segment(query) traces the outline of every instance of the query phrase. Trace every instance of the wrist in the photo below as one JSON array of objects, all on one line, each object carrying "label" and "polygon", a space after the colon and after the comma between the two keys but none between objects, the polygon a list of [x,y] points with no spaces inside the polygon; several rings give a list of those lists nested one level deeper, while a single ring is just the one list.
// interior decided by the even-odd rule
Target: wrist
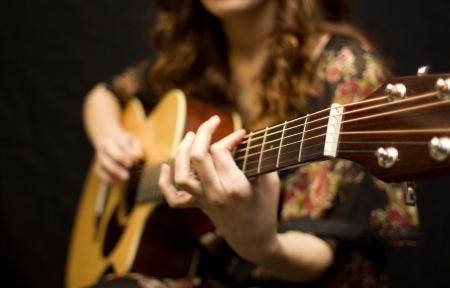
[{"label": "wrist", "polygon": [[112,139],[117,137],[121,134],[127,131],[120,126],[116,125],[108,125],[102,129],[100,133],[92,134],[91,137],[92,143],[95,149],[99,149],[108,139]]},{"label": "wrist", "polygon": [[[248,243],[244,249],[241,249],[242,253],[240,253],[242,257],[249,261],[262,266],[266,266],[266,263],[271,262],[275,257],[279,257],[282,249],[280,239],[280,234],[275,233],[267,238],[267,236],[263,237],[259,237],[255,239],[252,243]],[[264,241],[260,240],[264,238]]]}]

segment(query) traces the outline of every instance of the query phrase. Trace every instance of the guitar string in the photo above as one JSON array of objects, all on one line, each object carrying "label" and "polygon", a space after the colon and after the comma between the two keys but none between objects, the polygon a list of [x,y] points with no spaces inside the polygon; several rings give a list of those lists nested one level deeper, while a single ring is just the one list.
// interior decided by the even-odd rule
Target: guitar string
[{"label": "guitar string", "polygon": [[[430,107],[439,104],[449,102],[445,100],[436,103],[426,104],[409,108],[401,109],[359,118],[348,120],[340,123],[344,123],[377,117],[389,114],[400,113],[405,111],[409,111],[426,107]],[[360,109],[342,113],[341,115],[344,115],[386,106],[388,105],[401,104],[401,102],[416,100],[422,98],[436,95],[438,93],[435,92],[424,94],[412,98],[408,98],[396,101],[386,103],[374,106],[366,107]],[[340,132],[334,134],[358,134],[381,133],[400,133],[415,132],[419,133],[442,132],[447,132],[450,130],[443,129],[439,130],[414,130],[376,131],[354,132]],[[340,106],[345,107],[365,104],[371,102],[382,100],[388,97],[386,96],[381,96],[376,98],[367,100],[362,102],[355,102]],[[267,150],[263,150],[258,153],[254,153],[254,155],[267,152],[273,149],[280,149],[286,146],[281,146]],[[328,108],[309,115],[309,116],[320,114],[332,109]],[[323,129],[327,127],[326,125],[305,131],[305,133],[311,132],[313,130]],[[303,140],[306,141],[311,140],[318,137],[322,137],[327,134],[323,134]],[[329,118],[328,116],[307,123],[317,122],[325,120]],[[293,120],[287,121],[291,123],[306,118],[306,117],[298,118]],[[260,146],[263,144],[258,144],[245,149],[252,149]],[[304,126],[304,124],[295,126],[287,129],[292,129]],[[319,154],[324,152],[319,152],[304,156],[312,156],[315,154]],[[152,168],[147,165],[141,171]],[[290,143],[287,145],[299,144],[296,142]],[[302,133],[291,135],[289,137],[303,134]],[[159,166],[162,164],[149,165],[152,166]],[[310,149],[312,145],[303,149]],[[262,132],[256,132],[253,134],[263,133]],[[277,127],[273,125],[270,129]],[[355,143],[365,143],[363,142],[352,142]],[[362,150],[360,152],[368,152]],[[280,131],[271,134],[275,134]],[[252,139],[253,142],[256,139]],[[269,143],[263,143],[266,145]],[[279,125],[285,124],[283,123]]]},{"label": "guitar string", "polygon": [[[284,122],[269,127],[267,128],[273,129],[278,127],[282,128],[281,127],[291,123],[298,122],[301,120],[306,120],[307,117],[312,117],[319,114],[322,114],[331,110],[331,108],[328,108],[321,110],[307,115],[307,116],[300,117],[295,119],[288,120]],[[386,96],[380,96],[373,99],[365,100],[364,103],[368,103],[377,101],[382,100],[386,98]],[[258,137],[254,138],[253,136],[264,132],[265,128],[262,129],[258,131],[252,133],[252,140],[259,139],[263,138],[262,137]],[[321,118],[308,122],[308,124],[311,124],[319,121],[328,120],[329,116],[326,116]],[[250,134],[246,134],[241,142],[241,144],[246,144]],[[295,126],[285,129],[285,131],[287,131],[301,127],[305,125],[303,124]],[[354,103],[349,103],[344,107],[346,107],[358,105],[362,104],[358,102],[352,102]],[[270,136],[274,134],[276,134],[276,132],[274,133],[268,134],[268,136]]]},{"label": "guitar string", "polygon": [[[400,104],[408,101],[412,101],[436,95],[435,91],[430,93],[419,95],[413,98],[408,98],[396,101],[385,103],[379,105],[361,108],[360,109],[342,113],[343,114],[337,114],[334,116],[341,116],[364,111],[376,108],[381,108],[385,106],[390,105]],[[374,99],[367,100],[362,102],[355,102],[340,106],[340,107],[344,108],[352,106],[362,105],[368,102],[372,102],[381,100],[385,100],[388,96],[381,96]],[[300,121],[307,117],[311,118],[312,116],[330,111],[333,108],[329,108],[322,110],[312,114],[291,120],[287,121],[287,124]],[[308,125],[321,121],[329,120],[329,113],[327,115],[321,118],[314,120],[308,122]],[[254,138],[253,135],[259,134],[263,132],[261,129],[260,131],[254,132],[252,136],[252,141],[262,139],[262,136]],[[290,130],[299,128],[304,126],[303,122],[301,125],[293,126],[285,130]],[[248,141],[249,133],[244,138],[244,140],[240,143],[244,144]],[[268,127],[271,129],[284,125],[284,122],[274,126]],[[279,131],[267,135],[270,136],[277,133]],[[315,129],[312,129],[304,132],[310,132]],[[320,126],[315,128],[321,128]]]},{"label": "guitar string", "polygon": [[[335,124],[342,124],[374,118],[391,114],[399,113],[420,109],[437,105],[444,103],[450,102],[450,99],[446,100],[442,100],[438,102],[426,104],[409,108],[400,109],[391,111],[353,119],[343,121]],[[310,133],[313,131],[327,128],[328,124],[327,124],[295,134],[287,136],[284,139],[301,135],[304,133]],[[261,147],[262,143],[260,143],[243,148],[236,151],[238,153],[245,151],[247,149],[253,149]],[[366,107],[361,109],[348,112],[345,112],[339,115],[345,115],[353,113],[372,109],[372,107]],[[304,139],[304,141],[315,139],[326,135],[326,133]],[[308,124],[322,120],[328,120],[329,116],[313,121],[308,122]],[[384,130],[379,130],[372,133],[387,133],[391,130],[382,131]],[[350,132],[353,134],[368,134],[365,132]],[[266,145],[279,140],[278,139],[263,143]],[[252,138],[251,141],[259,140],[263,137],[258,137],[256,138]],[[279,131],[273,132],[275,133],[267,134],[272,136],[281,132]],[[296,129],[305,125],[303,124],[291,128]],[[420,96],[420,98],[429,97],[430,94]],[[384,105],[385,104],[376,106],[376,108]],[[414,98],[407,98],[410,99],[416,99]],[[410,131],[409,129],[405,131]],[[343,132],[338,132],[343,134]],[[243,144],[247,143],[241,142]]]}]

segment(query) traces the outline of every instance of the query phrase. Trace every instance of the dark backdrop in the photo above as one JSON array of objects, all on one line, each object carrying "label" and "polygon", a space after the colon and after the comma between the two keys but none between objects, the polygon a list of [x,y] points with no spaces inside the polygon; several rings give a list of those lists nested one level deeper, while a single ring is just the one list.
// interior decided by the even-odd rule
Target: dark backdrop
[{"label": "dark backdrop", "polygon": [[[147,51],[147,27],[152,11],[147,0],[20,0],[1,0],[0,5],[0,257],[0,287],[63,287],[65,259],[72,222],[81,188],[92,154],[92,150],[83,131],[81,119],[81,106],[84,95],[94,84],[110,76],[143,57]],[[393,0],[352,0],[355,22],[369,32],[386,58],[395,75],[414,75],[418,67],[425,64],[432,66],[434,72],[450,72],[450,65],[447,54],[449,41],[447,37],[449,1]],[[448,189],[450,182],[446,177],[419,182],[418,200],[425,243],[422,248],[388,249],[389,267],[395,287],[443,287],[450,282],[449,263],[450,250],[446,242],[450,234],[448,204],[450,200]]]}]

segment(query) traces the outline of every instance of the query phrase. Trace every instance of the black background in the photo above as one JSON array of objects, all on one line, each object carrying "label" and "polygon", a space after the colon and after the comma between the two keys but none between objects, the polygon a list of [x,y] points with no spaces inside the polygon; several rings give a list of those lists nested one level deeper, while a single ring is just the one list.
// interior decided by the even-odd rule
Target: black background
[{"label": "black background", "polygon": [[[139,0],[38,0],[0,0],[0,287],[63,287],[66,252],[73,219],[84,178],[93,152],[83,130],[81,119],[81,106],[84,95],[92,86],[145,56],[148,50],[147,27],[153,11],[149,1]],[[445,0],[424,1],[420,0],[351,0],[355,22],[369,33],[378,45],[395,76],[413,75],[421,65],[430,65],[435,73],[450,72],[450,62],[447,54],[450,41],[447,36],[450,2]],[[450,249],[447,241],[450,235],[450,213],[448,207],[450,200],[448,177],[419,182],[418,202],[425,243],[421,248],[388,249],[389,267],[394,287],[444,287],[450,284]]]}]

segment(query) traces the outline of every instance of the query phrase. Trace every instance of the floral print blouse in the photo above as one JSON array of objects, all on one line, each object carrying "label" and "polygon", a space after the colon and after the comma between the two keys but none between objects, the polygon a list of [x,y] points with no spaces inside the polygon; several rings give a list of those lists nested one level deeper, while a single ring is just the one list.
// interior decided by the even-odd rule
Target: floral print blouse
[{"label": "floral print blouse", "polygon": [[[142,275],[132,274],[125,276],[136,280],[139,287],[387,287],[389,283],[385,272],[385,262],[382,249],[384,245],[417,245],[420,241],[420,233],[418,227],[418,215],[416,207],[406,205],[404,201],[405,183],[392,184],[383,182],[373,177],[363,167],[346,160],[334,159],[307,165],[280,173],[283,189],[280,214],[279,232],[283,232],[295,230],[313,234],[326,240],[333,239],[337,241],[334,263],[322,277],[313,283],[306,285],[291,284],[277,281],[265,272],[263,268],[244,261],[232,253],[224,267],[224,277],[218,280],[214,279],[158,279]],[[384,78],[382,66],[368,44],[352,37],[336,34],[331,36],[317,60],[315,77],[308,98],[308,108],[310,113],[327,108],[333,103],[344,104],[357,101],[369,95],[381,85]],[[106,82],[108,88],[124,103],[131,95],[137,95],[151,106],[156,102],[151,97],[145,80],[145,73],[148,62],[139,68],[132,68]]]}]

